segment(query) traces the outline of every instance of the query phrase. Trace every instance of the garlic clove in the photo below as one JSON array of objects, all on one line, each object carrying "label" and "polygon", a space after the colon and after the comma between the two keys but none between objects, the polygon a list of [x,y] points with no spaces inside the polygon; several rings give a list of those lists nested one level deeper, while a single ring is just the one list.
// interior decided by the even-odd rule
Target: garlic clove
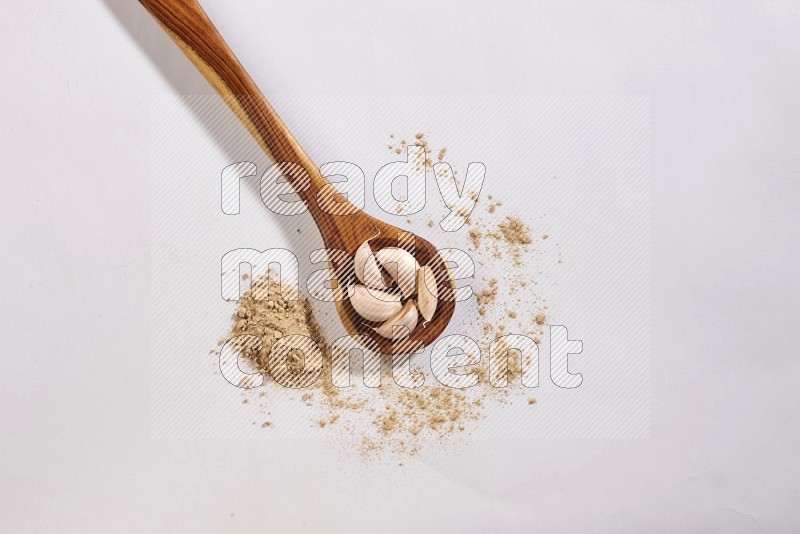
[{"label": "garlic clove", "polygon": [[438,289],[432,267],[424,266],[417,271],[417,287],[418,299],[417,297],[419,312],[426,321],[430,321],[434,315],[438,302]]},{"label": "garlic clove", "polygon": [[407,251],[403,249],[395,247],[387,247],[375,253],[377,261],[389,274],[393,280],[397,283],[404,297],[407,298],[413,296],[416,292],[416,282],[417,272],[420,267],[415,258]]},{"label": "garlic clove", "polygon": [[378,327],[373,329],[377,333],[383,337],[394,341],[398,341],[409,337],[416,327],[418,320],[418,313],[416,305],[413,300],[409,300],[396,315],[385,322]]},{"label": "garlic clove", "polygon": [[380,322],[390,319],[401,311],[402,307],[400,300],[400,296],[398,295],[375,289],[370,289],[362,285],[352,286],[353,292],[350,301],[354,309],[360,316],[369,321]]},{"label": "garlic clove", "polygon": [[357,250],[354,257],[354,268],[357,279],[368,287],[376,289],[383,289],[386,287],[383,280],[383,276],[375,256],[372,251],[368,241],[365,241]]}]

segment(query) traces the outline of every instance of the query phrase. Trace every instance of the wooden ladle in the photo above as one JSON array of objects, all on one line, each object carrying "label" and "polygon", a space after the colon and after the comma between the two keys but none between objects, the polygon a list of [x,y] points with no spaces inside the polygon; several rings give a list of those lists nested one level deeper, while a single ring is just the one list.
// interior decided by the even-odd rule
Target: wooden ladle
[{"label": "wooden ladle", "polygon": [[[371,216],[356,208],[334,190],[329,181],[325,179],[258,88],[196,0],[139,0],[202,73],[268,155],[281,164],[287,180],[306,203],[327,248],[342,250],[352,257],[362,243],[378,234],[370,243],[374,250],[389,246],[401,246],[414,254],[420,265],[429,265],[433,269],[439,295],[438,307],[431,321],[416,328],[408,338],[397,342],[381,337],[360,317],[347,299],[336,302],[337,310],[346,330],[351,334],[364,336],[385,354],[404,353],[427,345],[435,340],[448,324],[454,311],[453,284],[448,268],[436,248],[430,242],[415,236],[408,239],[408,232]],[[331,260],[339,288],[351,284],[352,263],[338,262]],[[328,202],[336,202],[339,209],[330,209]],[[398,235],[407,237],[398,243]]]}]

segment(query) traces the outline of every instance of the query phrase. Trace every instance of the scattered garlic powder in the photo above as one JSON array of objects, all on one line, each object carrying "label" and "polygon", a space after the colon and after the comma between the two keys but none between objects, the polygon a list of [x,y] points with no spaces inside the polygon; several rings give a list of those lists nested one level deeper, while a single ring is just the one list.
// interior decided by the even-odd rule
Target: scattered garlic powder
[{"label": "scattered garlic powder", "polygon": [[[480,363],[472,367],[479,377],[479,385],[463,390],[441,386],[429,373],[425,373],[425,385],[416,389],[403,388],[394,383],[390,373],[392,356],[382,356],[382,379],[380,388],[366,388],[354,372],[349,388],[338,388],[332,385],[330,372],[331,350],[306,298],[294,302],[281,300],[278,285],[265,279],[253,280],[251,290],[245,293],[237,304],[230,332],[222,341],[241,334],[261,335],[264,342],[259,352],[243,349],[242,354],[255,368],[264,373],[267,380],[260,388],[244,391],[241,404],[254,407],[262,414],[260,420],[252,422],[268,432],[271,427],[281,424],[279,414],[271,415],[269,398],[273,395],[294,393],[272,382],[267,369],[272,342],[285,334],[303,334],[314,340],[323,352],[323,372],[315,384],[300,396],[300,401],[309,408],[309,424],[327,431],[344,443],[347,450],[358,449],[365,457],[390,451],[403,454],[414,454],[430,443],[442,443],[452,436],[471,432],[485,416],[488,403],[513,403],[513,392],[520,392],[518,385],[523,363],[513,356],[508,359],[509,388],[492,388],[488,380],[489,344],[506,333],[523,333],[540,343],[547,324],[547,303],[535,291],[535,273],[523,262],[535,244],[531,228],[520,218],[510,215],[500,218],[494,215],[504,204],[489,193],[484,215],[477,216],[477,208],[471,215],[465,210],[461,215],[470,227],[466,232],[472,255],[478,265],[495,264],[498,259],[508,257],[511,270],[474,282],[475,312],[483,323],[470,316],[457,326],[478,340],[483,357]],[[424,156],[414,163],[419,168],[432,165],[431,158],[443,161],[448,151],[443,147],[434,152],[422,131],[413,135],[413,143],[424,148]],[[395,154],[404,153],[409,143],[404,137],[397,141],[392,133],[387,148]],[[302,357],[288,365],[298,371],[302,368]],[[536,398],[528,397],[521,400],[532,406],[537,404]],[[266,288],[270,296],[269,300],[258,300]],[[427,221],[427,227],[434,227],[436,215]],[[478,192],[469,192],[471,199],[479,201]],[[549,234],[541,233],[541,240],[547,239]],[[453,179],[458,171],[453,167]]]}]

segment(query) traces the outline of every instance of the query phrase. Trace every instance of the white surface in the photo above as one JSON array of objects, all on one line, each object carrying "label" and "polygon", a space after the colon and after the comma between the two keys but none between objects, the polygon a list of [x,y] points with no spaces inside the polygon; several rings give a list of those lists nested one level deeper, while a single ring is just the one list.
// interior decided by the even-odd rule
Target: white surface
[{"label": "white surface", "polygon": [[490,10],[486,3],[292,3],[206,1],[208,11],[259,84],[269,93],[416,93],[649,94],[651,103],[652,243],[652,437],[637,441],[518,440],[475,442],[434,464],[410,460],[402,469],[372,464],[341,465],[339,455],[319,449],[317,442],[238,440],[154,440],[150,439],[149,282],[149,104],[154,94],[210,93],[204,81],[136,4],[109,2],[7,2],[0,23],[5,79],[1,90],[2,158],[7,174],[2,202],[5,367],[0,410],[0,527],[4,531],[149,531],[210,532],[235,529],[352,532],[372,530],[612,532],[669,531],[790,532],[798,529],[798,366],[795,355],[799,294],[798,280],[799,108],[800,9],[796,2],[606,2],[512,3]]}]

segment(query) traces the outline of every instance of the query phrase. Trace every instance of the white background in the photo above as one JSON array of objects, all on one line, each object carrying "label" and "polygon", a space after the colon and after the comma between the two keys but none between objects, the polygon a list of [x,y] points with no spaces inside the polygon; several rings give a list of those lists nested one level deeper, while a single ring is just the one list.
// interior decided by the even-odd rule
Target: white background
[{"label": "white background", "polygon": [[279,94],[645,94],[650,96],[652,204],[651,357],[651,433],[643,440],[479,440],[436,463],[409,461],[403,468],[367,463],[342,465],[340,455],[320,449],[317,441],[151,440],[149,329],[149,107],[154,94],[209,94],[208,85],[137,4],[121,2],[6,1],[0,25],[4,62],[0,118],[5,179],[2,201],[4,375],[0,397],[0,528],[5,531],[147,531],[212,532],[235,529],[350,532],[381,530],[603,532],[679,531],[792,532],[798,529],[797,393],[798,241],[800,78],[800,8],[796,2],[540,2],[494,4],[445,2],[281,3],[206,0],[207,10],[264,92]]}]

